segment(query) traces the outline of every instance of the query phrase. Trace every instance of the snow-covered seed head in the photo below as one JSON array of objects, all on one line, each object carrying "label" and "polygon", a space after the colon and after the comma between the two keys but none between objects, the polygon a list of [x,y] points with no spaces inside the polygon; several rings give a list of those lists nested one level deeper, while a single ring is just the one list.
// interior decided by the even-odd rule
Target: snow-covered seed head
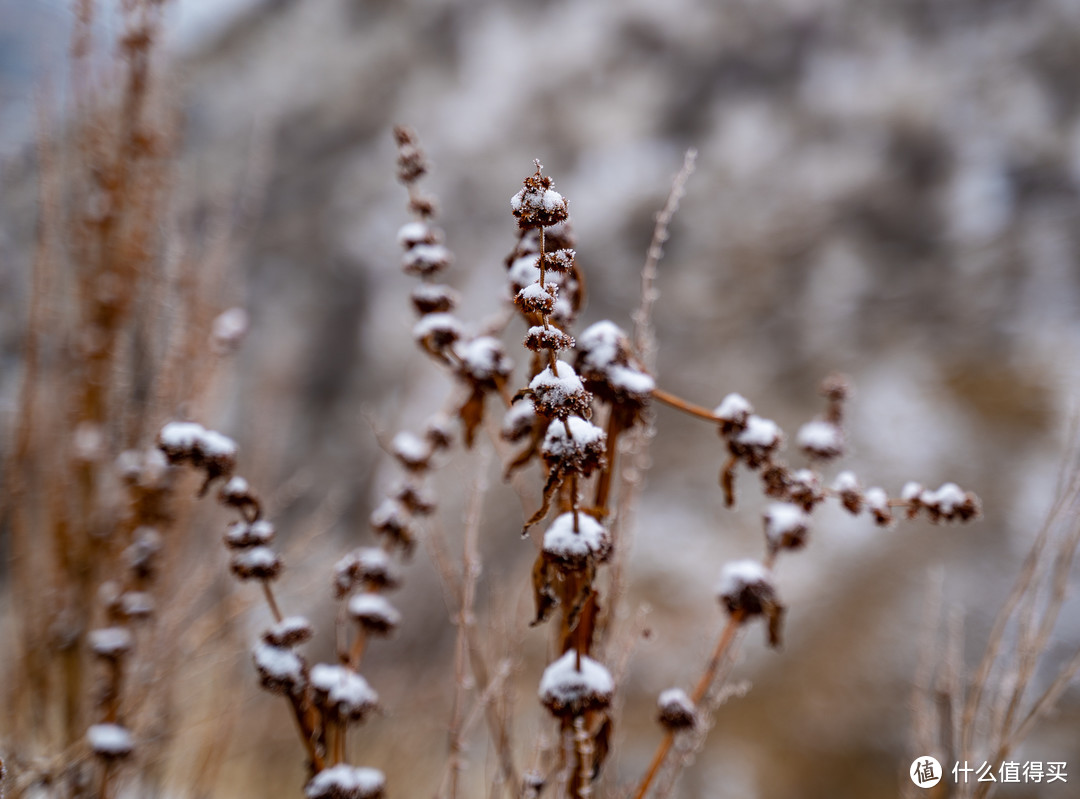
[{"label": "snow-covered seed head", "polygon": [[400,502],[391,498],[387,498],[371,513],[370,523],[374,532],[386,539],[388,543],[399,548],[407,555],[411,553],[415,544],[416,535],[416,529],[407,508]]},{"label": "snow-covered seed head", "polygon": [[719,431],[722,436],[727,437],[742,431],[746,428],[749,419],[753,413],[753,406],[741,395],[737,393],[732,393],[727,395],[713,411],[719,422]]},{"label": "snow-covered seed head", "polygon": [[846,376],[839,374],[832,374],[824,379],[819,390],[821,395],[826,398],[829,404],[827,411],[827,420],[839,425],[842,418],[843,404],[851,395],[852,390],[850,382]]},{"label": "snow-covered seed head", "polygon": [[424,437],[433,450],[444,450],[452,447],[455,429],[455,424],[453,420],[444,414],[440,413],[429,418],[425,426]]},{"label": "snow-covered seed head", "polygon": [[527,285],[515,294],[514,303],[524,314],[549,315],[554,311],[555,305],[559,292],[559,285],[553,282],[548,282],[542,285],[538,282]]},{"label": "snow-covered seed head", "polygon": [[605,465],[606,435],[602,429],[577,416],[572,416],[564,420],[555,420],[550,423],[540,449],[541,455],[547,465],[563,474],[578,473],[586,477]]},{"label": "snow-covered seed head", "polygon": [[568,213],[566,200],[557,192],[552,189],[552,178],[542,175],[542,165],[535,160],[536,170],[533,176],[525,178],[523,188],[511,198],[511,210],[518,221],[519,227],[523,229],[552,226],[567,219]]},{"label": "snow-covered seed head", "polygon": [[163,540],[157,529],[149,526],[139,526],[132,533],[132,543],[124,550],[123,557],[128,567],[137,578],[146,579],[152,576],[163,546]]},{"label": "snow-covered seed head", "polygon": [[752,414],[746,420],[745,428],[733,434],[728,441],[729,449],[734,456],[743,460],[749,468],[755,469],[766,463],[783,442],[783,434],[777,423]]},{"label": "snow-covered seed head", "polygon": [[461,321],[450,313],[427,313],[414,326],[412,331],[413,337],[426,351],[433,355],[444,357],[446,350],[463,335],[463,327]]},{"label": "snow-covered seed head", "polygon": [[916,517],[919,511],[922,506],[921,497],[924,492],[924,488],[919,482],[909,481],[903,487],[901,491],[900,497],[907,507],[907,518],[912,519]]},{"label": "snow-covered seed head", "polygon": [[239,580],[272,580],[277,578],[281,573],[283,566],[281,559],[278,554],[268,547],[259,545],[251,548],[235,551],[230,560],[230,570]]},{"label": "snow-covered seed head", "polygon": [[584,655],[579,655],[573,650],[569,650],[544,670],[539,687],[539,700],[557,718],[573,718],[589,711],[602,710],[609,706],[614,692],[614,682],[608,669],[598,662]]},{"label": "snow-covered seed head", "polygon": [[761,614],[768,620],[769,643],[774,647],[780,644],[780,626],[784,609],[778,599],[771,572],[765,565],[757,561],[748,559],[728,563],[724,567],[716,590],[720,601],[730,614],[739,614],[743,622]]},{"label": "snow-covered seed head", "polygon": [[838,425],[826,420],[815,420],[805,424],[799,429],[796,439],[799,448],[811,458],[819,460],[830,460],[843,456],[845,449],[843,431]]},{"label": "snow-covered seed head", "polygon": [[436,510],[436,497],[432,492],[411,481],[405,481],[395,487],[391,496],[402,504],[412,513],[420,516],[429,515]]},{"label": "snow-covered seed head", "polygon": [[259,641],[255,644],[252,650],[253,661],[260,680],[261,687],[273,693],[295,695],[302,691],[306,685],[304,674],[304,661],[291,647]]},{"label": "snow-covered seed head", "polygon": [[157,444],[170,463],[177,464],[194,458],[196,453],[199,440],[206,431],[202,426],[193,422],[168,422],[159,432],[157,438]]},{"label": "snow-covered seed head", "polygon": [[391,441],[391,452],[401,465],[411,471],[423,471],[429,467],[432,451],[430,444],[423,439],[409,431],[399,431]]},{"label": "snow-covered seed head", "polygon": [[656,382],[644,370],[636,360],[629,338],[620,328],[610,321],[601,321],[592,325],[581,334],[577,343],[577,356],[575,367],[585,382],[587,388],[607,402],[630,407],[635,412],[648,403]]},{"label": "snow-covered seed head", "polygon": [[454,348],[454,352],[458,359],[460,375],[471,382],[483,387],[494,388],[509,377],[514,367],[513,360],[508,357],[501,342],[490,336],[478,336],[466,342],[459,342]]},{"label": "snow-covered seed head", "polygon": [[792,503],[772,503],[764,515],[764,523],[767,541],[770,552],[776,552],[782,549],[798,549],[805,545],[812,524],[810,515],[799,505]]},{"label": "snow-covered seed head", "polygon": [[246,479],[235,474],[219,490],[219,501],[224,505],[235,508],[246,517],[252,519],[257,518],[260,512],[260,505],[259,500]]},{"label": "snow-covered seed head", "polygon": [[340,665],[318,664],[311,668],[309,678],[316,704],[324,710],[331,713],[344,720],[359,721],[378,706],[378,695],[363,677],[350,669]]},{"label": "snow-covered seed head", "polygon": [[589,563],[598,563],[607,559],[611,551],[611,540],[607,529],[594,517],[583,512],[569,512],[556,517],[544,534],[543,543],[543,554],[548,561],[568,570],[580,569]]},{"label": "snow-covered seed head", "polygon": [[370,591],[357,594],[351,597],[347,606],[348,615],[369,634],[379,636],[386,636],[393,632],[400,624],[401,616],[399,612],[383,595]]},{"label": "snow-covered seed head", "polygon": [[417,244],[404,253],[401,263],[403,271],[407,274],[416,276],[429,277],[445,270],[453,263],[453,255],[448,248],[440,244]]},{"label": "snow-covered seed head", "polygon": [[398,244],[406,251],[420,245],[434,245],[442,243],[443,235],[441,230],[423,221],[414,220],[403,225],[399,230],[397,236]]},{"label": "snow-covered seed head", "polygon": [[658,708],[658,720],[660,724],[670,731],[684,730],[693,727],[696,721],[696,710],[693,702],[683,690],[678,688],[670,688],[660,693],[657,704]]},{"label": "snow-covered seed head", "polygon": [[356,587],[363,586],[371,589],[388,590],[398,586],[399,580],[387,551],[376,548],[361,548],[349,553],[338,561],[334,569],[334,586],[336,598],[340,599],[346,596]]},{"label": "snow-covered seed head", "polygon": [[812,511],[814,507],[825,499],[825,494],[818,474],[810,469],[800,469],[791,474],[788,482],[787,497],[790,501],[799,505],[808,512]]},{"label": "snow-covered seed head", "polygon": [[944,484],[935,491],[924,490],[919,496],[919,502],[926,510],[932,522],[941,522],[968,521],[978,517],[981,512],[981,505],[979,499],[974,493],[963,491],[957,484],[949,482]]},{"label": "snow-covered seed head", "polygon": [[128,729],[118,724],[106,723],[92,725],[87,731],[86,739],[90,750],[94,755],[105,760],[112,761],[123,759],[131,755],[134,750],[134,738]]},{"label": "snow-covered seed head", "polygon": [[145,619],[153,614],[156,604],[151,594],[143,591],[128,591],[121,594],[119,607],[120,613],[125,617],[131,619]]},{"label": "snow-covered seed head", "polygon": [[501,437],[505,440],[512,442],[517,442],[531,434],[538,418],[533,401],[528,398],[522,398],[515,402],[505,414],[500,432]]},{"label": "snow-covered seed head", "polygon": [[558,274],[566,274],[573,272],[576,253],[573,249],[566,248],[545,252],[545,270]]},{"label": "snow-covered seed head", "polygon": [[385,778],[382,772],[372,768],[350,766],[345,764],[339,764],[324,769],[312,777],[304,789],[306,799],[383,799],[385,788]]},{"label": "snow-covered seed head", "polygon": [[397,162],[397,176],[400,181],[407,185],[414,183],[427,172],[428,166],[415,134],[412,130],[404,126],[397,126],[394,130],[395,141],[398,149]]},{"label": "snow-covered seed head", "polygon": [[856,515],[861,511],[863,503],[863,497],[860,484],[856,475],[850,471],[843,471],[836,475],[831,489],[837,494],[843,507],[851,513]]},{"label": "snow-covered seed head", "polygon": [[221,356],[236,351],[242,343],[249,329],[249,314],[241,307],[232,307],[219,314],[214,320],[211,327],[211,346],[214,352]]},{"label": "snow-covered seed head", "polygon": [[893,520],[893,516],[892,511],[889,505],[889,499],[885,490],[879,487],[873,487],[866,490],[864,494],[864,500],[869,511],[873,515],[876,525],[884,527],[889,526]]},{"label": "snow-covered seed head", "polygon": [[449,312],[456,308],[460,300],[460,295],[449,286],[429,283],[420,283],[411,291],[410,298],[414,308],[420,315]]},{"label": "snow-covered seed head", "polygon": [[529,328],[524,341],[524,346],[535,353],[545,350],[551,350],[557,352],[573,348],[575,344],[575,339],[552,325],[545,326],[537,325]]},{"label": "snow-covered seed head", "polygon": [[225,533],[224,540],[227,547],[231,549],[238,550],[268,545],[274,539],[276,531],[274,525],[268,521],[264,520],[249,522],[241,520],[230,524]]},{"label": "snow-covered seed head", "polygon": [[587,419],[591,417],[591,393],[587,391],[572,366],[564,361],[556,361],[554,373],[549,365],[533,378],[529,386],[536,412],[548,419],[562,419],[572,416],[578,416]]},{"label": "snow-covered seed head", "polygon": [[262,633],[262,639],[266,644],[277,647],[292,647],[309,641],[313,635],[313,628],[309,620],[302,616],[289,616],[276,623]]},{"label": "snow-covered seed head", "polygon": [[125,627],[115,626],[91,630],[88,635],[88,641],[92,652],[98,657],[104,660],[117,661],[124,657],[132,649],[133,639],[131,632]]}]

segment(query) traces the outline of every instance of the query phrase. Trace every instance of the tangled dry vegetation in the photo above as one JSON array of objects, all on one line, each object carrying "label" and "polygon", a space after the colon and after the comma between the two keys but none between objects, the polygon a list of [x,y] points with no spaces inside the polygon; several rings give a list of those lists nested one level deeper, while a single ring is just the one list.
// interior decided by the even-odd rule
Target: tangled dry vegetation
[{"label": "tangled dry vegetation", "polygon": [[[442,281],[455,260],[437,223],[437,202],[420,188],[428,163],[413,131],[397,127],[398,170],[412,218],[401,227],[402,269],[417,280],[410,297],[417,347],[452,378],[449,396],[420,432],[402,431],[383,442],[401,470],[401,480],[370,515],[370,542],[342,555],[318,586],[337,602],[330,630],[288,610],[275,587],[288,576],[289,551],[274,549],[275,523],[255,481],[242,476],[245,457],[229,437],[200,423],[214,419],[229,356],[244,339],[245,313],[224,303],[230,237],[224,227],[199,240],[162,221],[175,218],[174,123],[151,72],[161,16],[158,2],[141,0],[126,7],[118,83],[98,85],[84,69],[69,131],[40,135],[41,210],[19,406],[6,455],[3,524],[9,542],[8,611],[13,627],[4,659],[3,786],[9,796],[213,795],[227,730],[204,735],[181,784],[166,768],[177,759],[176,707],[189,688],[179,667],[192,630],[212,630],[249,601],[263,601],[273,620],[250,651],[255,680],[280,699],[282,724],[294,726],[306,781],[281,792],[317,799],[373,799],[396,792],[352,731],[381,710],[378,689],[361,676],[366,652],[409,620],[391,604],[390,593],[402,587],[401,566],[423,542],[444,585],[458,642],[443,674],[453,693],[442,779],[431,792],[452,799],[465,793],[463,774],[482,759],[468,748],[482,725],[494,756],[490,794],[517,797],[668,796],[732,689],[726,682],[742,631],[760,622],[771,647],[782,643],[785,609],[780,559],[812,543],[815,513],[828,502],[883,528],[916,518],[942,523],[971,521],[980,515],[979,498],[950,482],[933,490],[912,481],[892,494],[835,465],[845,455],[844,413],[852,388],[839,374],[822,381],[823,411],[792,437],[802,468],[785,459],[785,432],[736,392],[705,408],[666,391],[656,382],[651,320],[661,248],[694,162],[689,153],[658,220],[641,276],[641,302],[628,324],[602,320],[575,333],[588,282],[577,261],[568,205],[538,161],[509,204],[518,237],[504,264],[507,290],[484,321],[457,315],[458,294]],[[724,565],[714,594],[725,620],[707,662],[688,666],[684,683],[657,696],[655,754],[623,785],[604,767],[619,741],[619,700],[640,628],[627,620],[626,556],[658,402],[696,418],[717,440],[718,488],[730,508],[750,476],[771,501],[762,519],[762,556]],[[962,660],[940,664],[937,691],[953,696],[946,725],[925,709],[918,727],[927,751],[1004,757],[1072,678],[1075,660],[1032,702],[1025,693],[1060,609],[1076,543],[1074,483],[1035,549],[969,688],[961,685]],[[495,662],[477,615],[478,543],[484,492],[480,476],[456,479],[468,495],[460,565],[451,556],[430,475],[455,464],[464,448],[493,453],[515,485],[538,481],[542,500],[521,519],[521,531],[536,551],[531,579],[536,635],[548,635],[550,656],[531,704],[551,717],[549,733],[528,741],[515,737],[512,661]],[[233,515],[219,553],[206,548],[200,498],[211,498]],[[93,3],[80,2],[75,58],[88,57]],[[226,558],[238,590],[211,591],[210,558]],[[305,652],[317,638],[332,642],[333,657],[318,663]],[[1018,613],[1021,645],[1003,644]]]}]

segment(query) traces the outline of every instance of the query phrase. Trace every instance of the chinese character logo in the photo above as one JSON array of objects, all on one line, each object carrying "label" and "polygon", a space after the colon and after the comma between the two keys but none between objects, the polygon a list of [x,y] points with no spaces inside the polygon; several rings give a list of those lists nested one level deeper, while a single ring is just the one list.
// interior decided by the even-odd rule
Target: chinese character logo
[{"label": "chinese character logo", "polygon": [[914,784],[922,788],[933,787],[939,783],[943,775],[942,767],[935,758],[928,756],[921,756],[912,763],[909,770],[909,774]]}]

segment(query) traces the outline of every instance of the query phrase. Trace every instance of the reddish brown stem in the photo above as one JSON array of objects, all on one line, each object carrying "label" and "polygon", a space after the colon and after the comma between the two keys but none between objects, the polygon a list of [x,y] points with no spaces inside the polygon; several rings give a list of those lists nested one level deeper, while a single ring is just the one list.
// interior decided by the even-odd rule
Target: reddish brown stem
[{"label": "reddish brown stem", "polygon": [[703,407],[687,401],[677,396],[658,387],[655,387],[652,392],[653,398],[671,407],[698,418],[713,422],[717,422],[721,421],[713,412]]}]

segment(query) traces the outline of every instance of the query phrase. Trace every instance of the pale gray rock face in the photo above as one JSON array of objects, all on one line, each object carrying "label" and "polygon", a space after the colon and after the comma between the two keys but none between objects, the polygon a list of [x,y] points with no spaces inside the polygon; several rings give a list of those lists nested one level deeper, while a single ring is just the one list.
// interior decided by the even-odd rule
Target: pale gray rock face
[{"label": "pale gray rock face", "polygon": [[[276,436],[258,445],[275,482],[308,469],[307,510],[330,488],[347,490],[340,528],[361,530],[394,471],[380,454],[362,407],[389,430],[419,429],[451,389],[414,348],[411,279],[401,273],[397,231],[408,221],[404,191],[394,180],[393,124],[412,125],[434,164],[425,186],[441,200],[438,221],[455,262],[440,278],[461,293],[460,319],[493,316],[506,294],[504,258],[516,240],[508,202],[538,157],[568,203],[590,299],[576,332],[605,317],[628,330],[653,221],[688,145],[700,152],[659,271],[657,384],[712,408],[734,390],[793,438],[823,408],[814,387],[831,370],[846,372],[856,388],[845,421],[848,458],[825,474],[827,485],[844,468],[895,497],[908,479],[936,487],[953,480],[983,496],[985,522],[943,531],[916,525],[885,531],[833,510],[816,517],[813,538],[776,576],[790,613],[784,653],[748,644],[754,687],[712,734],[717,757],[684,785],[684,796],[708,796],[724,774],[760,786],[760,795],[800,795],[796,785],[855,761],[874,779],[901,769],[927,564],[946,564],[949,600],[967,609],[974,652],[1051,500],[1067,412],[1080,384],[1074,351],[1080,342],[1080,83],[1080,6],[1067,0],[676,2],[608,0],[512,4],[483,0],[237,0],[219,13],[180,3],[172,57],[183,75],[173,90],[185,115],[183,178],[187,201],[205,218],[220,195],[246,185],[245,230],[228,303],[248,310],[250,327],[235,360],[236,390],[265,398]],[[721,441],[695,423],[662,411],[629,567],[634,601],[649,601],[662,644],[635,660],[625,733],[647,743],[658,690],[688,681],[687,664],[705,658],[698,630],[719,623],[711,588],[724,561],[760,555],[763,500],[753,480],[740,476],[738,512],[723,510],[715,476],[725,457]],[[0,189],[0,401],[12,405],[33,233],[34,170],[24,146],[34,132],[29,87],[40,74],[62,74],[67,24],[63,4],[0,0],[0,113],[17,120],[0,131],[8,185]],[[394,646],[404,656],[451,641],[440,616],[415,610],[439,592],[414,580],[400,600],[404,621]],[[526,574],[529,557],[509,535],[522,512],[513,493],[494,491],[486,557]],[[825,755],[783,776],[755,740],[795,747],[810,729]],[[243,453],[259,430],[234,402],[226,412]],[[463,491],[446,475],[442,510],[450,518]],[[502,338],[511,357],[526,362],[515,327]],[[1061,647],[1080,639],[1080,623],[1066,620]],[[800,693],[789,686],[795,668],[810,686]],[[392,670],[366,675],[382,690]]]}]

